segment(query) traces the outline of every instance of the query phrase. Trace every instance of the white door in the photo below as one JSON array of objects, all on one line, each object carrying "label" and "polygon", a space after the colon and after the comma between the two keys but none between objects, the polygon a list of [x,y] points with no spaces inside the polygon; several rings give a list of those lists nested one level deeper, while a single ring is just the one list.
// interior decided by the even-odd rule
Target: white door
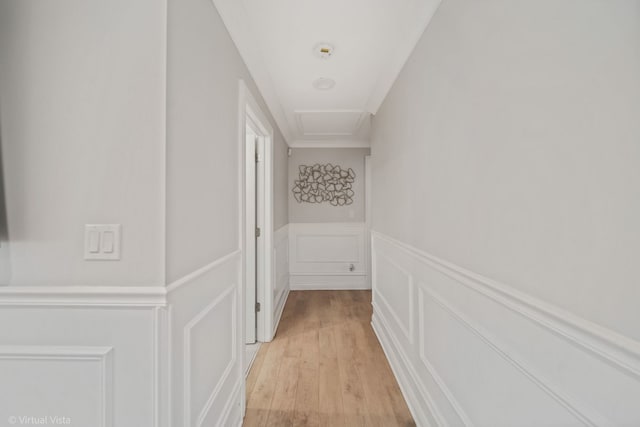
[{"label": "white door", "polygon": [[246,210],[246,239],[245,243],[246,249],[245,315],[245,344],[251,344],[257,342],[257,333],[258,321],[257,314],[260,310],[259,298],[265,298],[260,292],[264,293],[265,259],[264,237],[265,197],[264,137],[260,135],[253,122],[248,120],[246,130],[246,198],[245,202]]},{"label": "white door", "polygon": [[246,198],[245,202],[246,210],[246,269],[245,292],[245,344],[256,343],[256,305],[257,301],[256,294],[256,276],[257,272],[256,265],[256,231],[257,227],[256,220],[256,197],[257,193],[256,188],[256,162],[257,150],[256,144],[258,137],[251,127],[247,125],[246,132],[246,153],[245,166],[246,174],[245,178],[246,182]]}]

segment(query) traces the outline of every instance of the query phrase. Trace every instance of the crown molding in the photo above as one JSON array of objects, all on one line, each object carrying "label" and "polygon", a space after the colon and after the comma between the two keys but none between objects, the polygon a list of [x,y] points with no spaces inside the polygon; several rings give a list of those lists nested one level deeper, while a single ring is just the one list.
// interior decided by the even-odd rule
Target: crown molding
[{"label": "crown molding", "polygon": [[291,148],[371,148],[370,142],[365,140],[338,140],[328,139],[324,140],[317,139],[313,140],[296,140],[289,144]]},{"label": "crown molding", "polygon": [[378,82],[374,87],[371,95],[366,104],[366,110],[372,114],[375,115],[395,82],[400,73],[428,26],[440,5],[442,0],[431,0],[422,2],[420,10],[412,15],[414,20],[413,24],[404,26],[407,30],[403,42],[397,44],[396,48],[392,53],[379,75]]},{"label": "crown molding", "polygon": [[222,20],[228,32],[266,104],[288,146],[293,139],[293,128],[287,119],[271,77],[263,60],[256,41],[252,39],[251,34],[247,29],[248,18],[240,0],[211,0]]}]

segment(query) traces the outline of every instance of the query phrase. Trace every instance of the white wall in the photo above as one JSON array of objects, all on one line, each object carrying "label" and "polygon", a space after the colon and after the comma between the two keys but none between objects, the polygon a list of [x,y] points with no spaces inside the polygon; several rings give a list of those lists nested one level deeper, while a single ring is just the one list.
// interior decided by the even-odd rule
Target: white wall
[{"label": "white wall", "polygon": [[[168,41],[167,186],[167,277],[171,282],[238,248],[239,238],[239,193],[238,154],[241,147],[238,140],[238,80],[243,78],[267,115],[268,111],[212,2],[207,0],[190,0],[179,2],[169,2]],[[282,206],[282,177],[280,173],[276,178],[278,194],[276,200],[277,209],[276,228],[287,223],[286,214]],[[276,170],[281,169],[286,161],[286,149],[281,148],[285,141],[275,125]]]},{"label": "white wall", "polygon": [[289,147],[278,131],[274,147],[273,181],[274,189],[274,232],[289,224],[289,218],[288,197],[289,193],[288,186],[288,166],[289,158],[287,152]]},{"label": "white wall", "polygon": [[[238,81],[242,78],[268,113],[213,4],[207,0],[84,2],[72,0],[52,3],[28,1],[0,3],[0,46],[1,140],[10,237],[11,264],[13,285],[0,288],[1,323],[15,325],[0,334],[1,417],[67,415],[73,424],[99,426],[238,425],[241,419],[244,380],[241,361],[242,287],[239,200]],[[121,223],[123,227],[122,259],[117,262],[87,262],[83,260],[84,223]],[[286,146],[278,130],[275,136],[276,199],[275,226],[280,229],[288,223]],[[277,296],[281,308],[288,289],[288,276],[279,270]],[[286,254],[286,233],[273,249]],[[278,256],[280,268],[288,263]]]},{"label": "white wall", "polygon": [[[164,282],[163,184],[165,60],[165,4],[149,0],[101,2],[80,1],[48,2],[27,1],[0,1],[0,125],[9,232],[13,285],[160,285]],[[122,258],[117,262],[88,262],[83,259],[84,223],[120,223],[123,231]]]},{"label": "white wall", "polygon": [[[96,2],[70,0],[54,2],[27,1],[0,1],[0,135],[10,243],[3,242],[0,251],[10,250],[10,266],[0,262],[0,283],[13,285],[0,287],[0,321],[4,326],[0,335],[0,421],[11,424],[11,415],[22,425],[21,417],[63,416],[73,425],[140,427],[160,426],[166,401],[162,404],[159,389],[162,353],[164,306],[164,168],[166,3],[147,0]],[[88,223],[122,223],[122,260],[111,262],[88,262],[83,259],[84,227]]]},{"label": "white wall", "polygon": [[640,214],[639,182],[640,137],[640,60],[636,54],[640,45],[639,4],[625,1],[513,2],[493,1],[488,4],[469,4],[453,0],[444,3],[376,117],[374,143],[374,229],[501,281],[635,338],[640,338],[640,313],[634,308],[640,294],[637,282],[636,254],[640,253],[640,229],[635,220]]},{"label": "white wall", "polygon": [[[370,289],[370,281],[366,274],[366,246],[368,239],[368,232],[365,226],[365,158],[371,151],[367,148],[294,148],[289,161],[288,192],[290,225],[289,230],[289,244],[290,250],[289,261],[291,289],[300,290],[329,289]],[[329,202],[317,203],[300,203],[295,199],[292,191],[299,176],[300,165],[311,166],[318,164],[323,165],[328,163],[339,166],[344,170],[353,169],[356,176],[353,186],[353,205],[333,206]]]},{"label": "white wall", "polygon": [[[366,148],[294,148],[289,159],[288,193],[289,209],[289,219],[291,223],[358,222],[364,222],[364,212],[365,208],[364,199],[364,157],[369,154],[370,150]],[[300,203],[295,200],[292,193],[295,183],[299,176],[299,165],[312,166],[316,164],[327,164],[338,165],[345,170],[352,168],[356,174],[353,190],[355,192],[352,205],[338,206],[333,206],[327,202],[319,203]]]},{"label": "white wall", "polygon": [[[637,256],[640,252],[640,168],[640,56],[640,4],[626,1],[508,1],[470,2],[452,0],[444,1],[373,121],[373,228],[385,243],[383,256],[374,260],[375,322],[397,372],[404,372],[406,392],[431,397],[432,407],[423,404],[424,420],[444,419],[452,425],[537,425],[560,424],[634,425],[640,423],[640,415],[630,399],[639,393],[640,323]],[[499,283],[496,293],[477,283]],[[441,260],[437,268],[416,258]]]}]

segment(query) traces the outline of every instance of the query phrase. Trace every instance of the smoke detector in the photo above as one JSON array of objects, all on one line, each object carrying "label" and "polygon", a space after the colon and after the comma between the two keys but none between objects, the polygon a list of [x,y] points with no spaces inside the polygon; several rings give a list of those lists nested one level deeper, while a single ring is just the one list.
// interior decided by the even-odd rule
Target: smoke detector
[{"label": "smoke detector", "polygon": [[315,55],[320,58],[323,59],[328,59],[332,56],[334,51],[334,47],[330,44],[326,43],[318,43],[314,48],[313,50]]},{"label": "smoke detector", "polygon": [[336,84],[335,80],[328,78],[324,78],[323,77],[316,79],[313,83],[313,87],[317,89],[318,90],[328,90],[332,89],[335,85]]}]

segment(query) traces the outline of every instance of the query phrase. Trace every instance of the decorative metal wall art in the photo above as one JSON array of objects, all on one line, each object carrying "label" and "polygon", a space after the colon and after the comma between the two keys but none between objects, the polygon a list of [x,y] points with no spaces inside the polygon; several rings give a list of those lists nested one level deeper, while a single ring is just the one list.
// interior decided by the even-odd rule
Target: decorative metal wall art
[{"label": "decorative metal wall art", "polygon": [[319,203],[328,202],[333,206],[337,206],[352,205],[354,196],[353,185],[356,175],[353,169],[344,170],[340,166],[329,164],[320,165],[316,164],[312,166],[299,165],[299,178],[294,181],[293,195],[298,203]]}]

